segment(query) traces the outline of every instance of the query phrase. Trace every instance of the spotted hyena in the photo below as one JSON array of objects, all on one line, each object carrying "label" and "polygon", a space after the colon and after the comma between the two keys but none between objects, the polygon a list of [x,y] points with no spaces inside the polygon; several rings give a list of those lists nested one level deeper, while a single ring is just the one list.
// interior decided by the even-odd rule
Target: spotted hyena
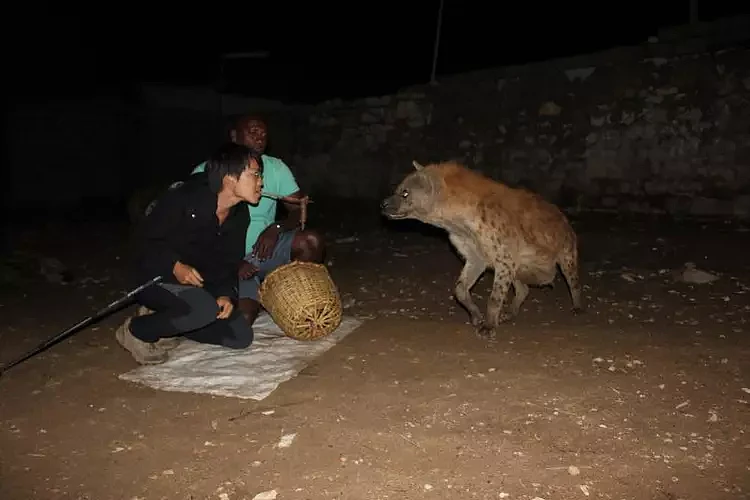
[{"label": "spotted hyena", "polygon": [[[446,230],[452,243],[466,261],[458,279],[455,290],[456,299],[469,311],[472,323],[481,335],[493,337],[495,327],[517,314],[529,291],[529,286],[551,285],[555,278],[558,265],[568,285],[574,312],[582,311],[578,264],[577,237],[565,215],[554,205],[536,194],[524,189],[513,188],[488,178],[455,162],[444,162],[423,166],[414,161],[415,172],[410,173],[381,205],[382,213],[390,219],[414,219]],[[470,290],[487,267],[494,269],[494,279],[485,317],[472,299]],[[515,293],[508,312],[503,311],[511,284]]]}]

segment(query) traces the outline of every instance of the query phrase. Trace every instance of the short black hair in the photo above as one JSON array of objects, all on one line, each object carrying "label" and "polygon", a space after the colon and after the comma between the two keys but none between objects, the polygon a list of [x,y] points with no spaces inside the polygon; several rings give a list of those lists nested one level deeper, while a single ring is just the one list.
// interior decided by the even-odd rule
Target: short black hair
[{"label": "short black hair", "polygon": [[212,191],[217,193],[221,190],[224,177],[227,175],[237,179],[248,166],[251,160],[255,159],[259,166],[261,173],[263,172],[263,163],[260,155],[250,148],[244,145],[231,142],[225,143],[214,152],[207,161],[205,170],[207,174],[209,185]]},{"label": "short black hair", "polygon": [[268,120],[265,115],[258,113],[254,113],[250,114],[244,114],[234,115],[230,117],[226,128],[228,133],[234,132],[237,133],[242,132],[253,121],[261,123],[264,127],[268,128]]}]

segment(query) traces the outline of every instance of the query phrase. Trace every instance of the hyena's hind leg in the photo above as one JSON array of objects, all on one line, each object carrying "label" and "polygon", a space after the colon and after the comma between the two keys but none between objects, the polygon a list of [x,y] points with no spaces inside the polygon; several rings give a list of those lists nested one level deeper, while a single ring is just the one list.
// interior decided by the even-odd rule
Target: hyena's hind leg
[{"label": "hyena's hind leg", "polygon": [[529,289],[528,285],[517,279],[511,284],[513,285],[514,293],[513,299],[511,303],[508,318],[514,317],[518,315],[521,309],[522,305],[526,299],[529,293]]},{"label": "hyena's hind leg", "polygon": [[566,251],[561,254],[558,262],[561,272],[567,283],[569,290],[573,307],[573,311],[577,313],[583,312],[584,308],[582,301],[581,284],[579,274],[579,264],[577,248],[574,244]]},{"label": "hyena's hind leg", "polygon": [[510,288],[514,281],[514,271],[510,264],[501,262],[494,265],[494,276],[492,290],[487,302],[487,327],[494,329],[511,318],[511,315],[507,313],[503,310],[509,294]]}]

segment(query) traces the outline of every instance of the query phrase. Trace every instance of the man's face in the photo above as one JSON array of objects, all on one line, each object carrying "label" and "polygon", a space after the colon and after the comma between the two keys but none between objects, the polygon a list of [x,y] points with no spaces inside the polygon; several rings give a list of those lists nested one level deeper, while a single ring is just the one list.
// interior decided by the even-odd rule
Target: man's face
[{"label": "man's face", "polygon": [[232,139],[236,142],[245,145],[260,154],[264,153],[267,145],[267,127],[263,122],[256,120],[250,120],[244,124],[244,125],[240,130],[233,134]]},{"label": "man's face", "polygon": [[239,177],[235,186],[235,194],[241,199],[251,204],[255,205],[259,202],[263,185],[261,172],[257,160],[251,159],[248,166]]}]

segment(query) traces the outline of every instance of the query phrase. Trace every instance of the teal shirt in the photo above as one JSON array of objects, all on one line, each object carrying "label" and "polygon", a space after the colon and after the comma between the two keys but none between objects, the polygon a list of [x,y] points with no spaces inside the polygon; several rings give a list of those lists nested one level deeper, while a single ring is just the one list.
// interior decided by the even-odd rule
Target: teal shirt
[{"label": "teal shirt", "polygon": [[[262,155],[263,167],[263,190],[281,196],[288,196],[299,191],[299,187],[290,169],[281,159],[266,155]],[[246,236],[246,254],[250,253],[260,234],[275,221],[277,201],[263,196],[257,206],[247,204],[250,215],[250,222]],[[195,167],[191,174],[204,172],[206,163],[204,162]]]}]

